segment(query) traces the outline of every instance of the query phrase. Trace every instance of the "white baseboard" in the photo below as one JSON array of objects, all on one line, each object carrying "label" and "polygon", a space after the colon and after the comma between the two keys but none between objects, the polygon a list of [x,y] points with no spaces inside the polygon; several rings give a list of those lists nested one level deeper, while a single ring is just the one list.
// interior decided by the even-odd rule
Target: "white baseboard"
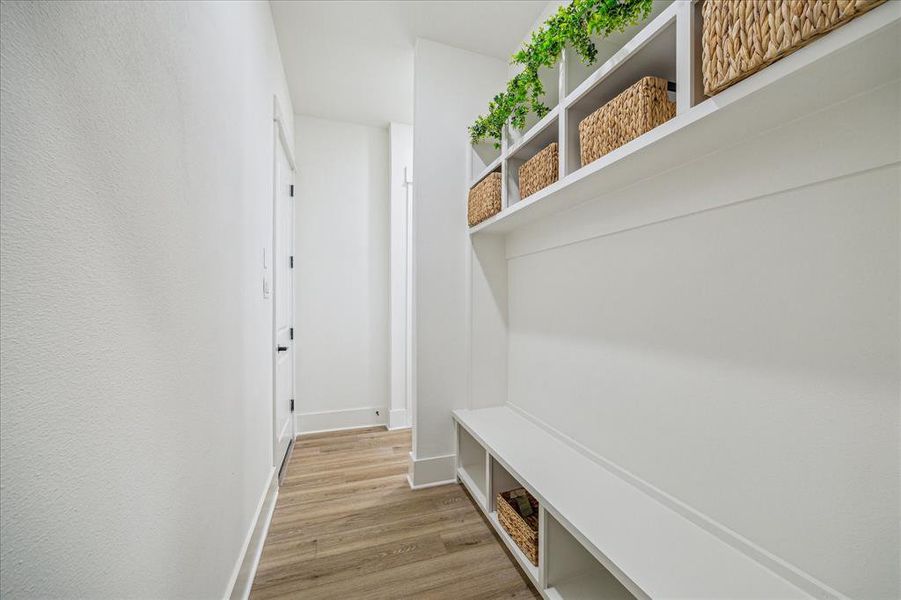
[{"label": "white baseboard", "polygon": [[389,411],[389,422],[388,426],[389,430],[403,429],[410,427],[407,417],[407,413],[406,409],[394,409]]},{"label": "white baseboard", "polygon": [[410,469],[408,475],[408,481],[412,489],[419,489],[456,482],[456,454],[426,458],[416,458],[411,451],[410,456]]},{"label": "white baseboard", "polygon": [[298,435],[358,428],[373,426],[385,426],[388,422],[388,409],[384,407],[365,407],[360,408],[307,413],[295,413],[295,430]]},{"label": "white baseboard", "polygon": [[424,489],[458,483],[456,478],[444,481],[438,481],[436,482],[418,485],[414,485],[411,478],[410,474],[408,472],[407,477],[408,484],[412,490],[419,490]]},{"label": "white baseboard", "polygon": [[224,598],[232,600],[246,600],[249,596],[276,503],[278,492],[277,470],[272,468],[266,488],[263,493],[256,511],[254,520],[248,532],[225,593]]}]

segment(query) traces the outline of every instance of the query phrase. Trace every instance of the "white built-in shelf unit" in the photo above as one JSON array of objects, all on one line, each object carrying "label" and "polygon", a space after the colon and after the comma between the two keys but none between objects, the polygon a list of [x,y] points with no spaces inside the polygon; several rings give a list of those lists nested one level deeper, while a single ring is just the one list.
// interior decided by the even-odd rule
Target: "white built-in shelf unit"
[{"label": "white built-in shelf unit", "polygon": [[[695,161],[708,161],[765,131],[777,131],[795,121],[901,81],[901,1],[890,1],[862,15],[711,98],[704,97],[701,83],[700,4],[692,0],[657,5],[656,15],[643,29],[629,32],[622,48],[609,51],[597,68],[586,68],[565,51],[561,65],[545,74],[550,112],[539,120],[532,117],[524,132],[506,132],[499,150],[488,144],[468,148],[467,190],[493,171],[502,174],[502,212],[469,229],[472,252],[468,309],[470,366],[468,407],[453,414],[457,445],[457,475],[543,598],[566,600],[597,598],[775,598],[844,597],[669,496],[516,407],[515,398],[508,398],[508,296],[507,247],[546,229],[580,226],[561,213],[586,202],[593,220],[604,220],[604,232],[618,231],[693,213],[684,193],[672,204],[656,199],[621,202],[624,190],[645,179],[677,171]],[[579,164],[578,121],[647,74],[675,81],[676,117],[584,167]],[[523,486],[539,500],[539,565],[533,566],[499,524],[495,504],[496,493]],[[518,166],[554,140],[558,144],[560,180],[523,200],[518,193]]]},{"label": "white built-in shelf unit", "polygon": [[[676,512],[509,407],[504,406],[454,412],[458,449],[457,475],[530,580],[545,599],[687,598],[699,599],[810,598],[808,594]],[[497,521],[496,494],[523,486],[539,501],[539,564],[534,566]]]},{"label": "white built-in shelf unit", "polygon": [[[699,157],[727,148],[750,132],[771,130],[802,116],[897,78],[897,60],[871,60],[872,56],[888,57],[894,49],[892,36],[898,36],[899,2],[891,1],[842,26],[787,57],[708,99],[703,93],[701,74],[701,32],[700,3],[693,0],[678,0],[669,5],[606,61],[590,73],[573,52],[565,51],[558,67],[541,75],[549,92],[544,102],[552,109],[541,121],[530,120],[524,133],[507,129],[498,150],[490,143],[466,147],[470,157],[466,190],[494,171],[502,174],[502,211],[469,229],[471,234],[505,234],[529,223],[625,187],[651,175],[679,167]],[[648,74],[675,82],[676,117],[584,167],[580,166],[578,122],[637,81]],[[557,141],[559,150],[559,181],[521,200],[518,190],[518,168],[548,144]]]}]

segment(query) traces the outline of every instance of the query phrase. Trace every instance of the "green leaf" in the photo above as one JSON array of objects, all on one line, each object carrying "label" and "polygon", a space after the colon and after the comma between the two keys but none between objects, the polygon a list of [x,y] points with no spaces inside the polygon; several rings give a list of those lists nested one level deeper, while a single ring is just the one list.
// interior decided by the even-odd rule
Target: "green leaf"
[{"label": "green leaf", "polygon": [[508,123],[516,129],[524,128],[527,116],[531,110],[541,119],[550,110],[541,100],[545,90],[539,74],[541,68],[552,68],[559,62],[564,46],[569,45],[586,65],[592,65],[597,59],[597,48],[590,36],[597,35],[605,37],[634,25],[648,17],[652,7],[652,0],[572,0],[569,5],[564,5],[538,29],[532,33],[530,41],[511,57],[511,64],[524,66],[523,71],[507,82],[506,91],[498,94],[489,102],[487,115],[480,115],[469,129],[471,143],[477,144],[489,139],[493,140],[495,148],[499,148],[504,125]]}]

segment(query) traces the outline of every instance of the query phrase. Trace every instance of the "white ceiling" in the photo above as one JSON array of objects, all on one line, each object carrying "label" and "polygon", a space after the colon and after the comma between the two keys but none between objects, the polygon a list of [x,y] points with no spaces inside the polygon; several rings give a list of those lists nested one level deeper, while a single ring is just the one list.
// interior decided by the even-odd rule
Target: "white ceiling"
[{"label": "white ceiling", "polygon": [[507,61],[547,4],[547,0],[480,1],[309,1],[271,0],[272,10],[295,112],[325,118],[382,126],[391,121],[413,123],[413,51],[416,38],[421,37],[464,49],[489,55]]}]

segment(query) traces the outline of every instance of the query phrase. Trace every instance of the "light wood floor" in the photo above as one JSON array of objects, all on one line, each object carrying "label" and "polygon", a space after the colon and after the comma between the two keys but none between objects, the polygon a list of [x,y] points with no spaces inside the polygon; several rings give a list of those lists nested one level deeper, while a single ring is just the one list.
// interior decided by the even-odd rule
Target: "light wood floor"
[{"label": "light wood floor", "polygon": [[305,436],[297,441],[279,497],[251,594],[251,599],[284,598],[321,599],[392,599],[407,598],[454,599],[539,598],[461,486],[456,484],[411,491],[406,478],[411,441],[409,431],[388,432],[383,428],[370,429]]}]

